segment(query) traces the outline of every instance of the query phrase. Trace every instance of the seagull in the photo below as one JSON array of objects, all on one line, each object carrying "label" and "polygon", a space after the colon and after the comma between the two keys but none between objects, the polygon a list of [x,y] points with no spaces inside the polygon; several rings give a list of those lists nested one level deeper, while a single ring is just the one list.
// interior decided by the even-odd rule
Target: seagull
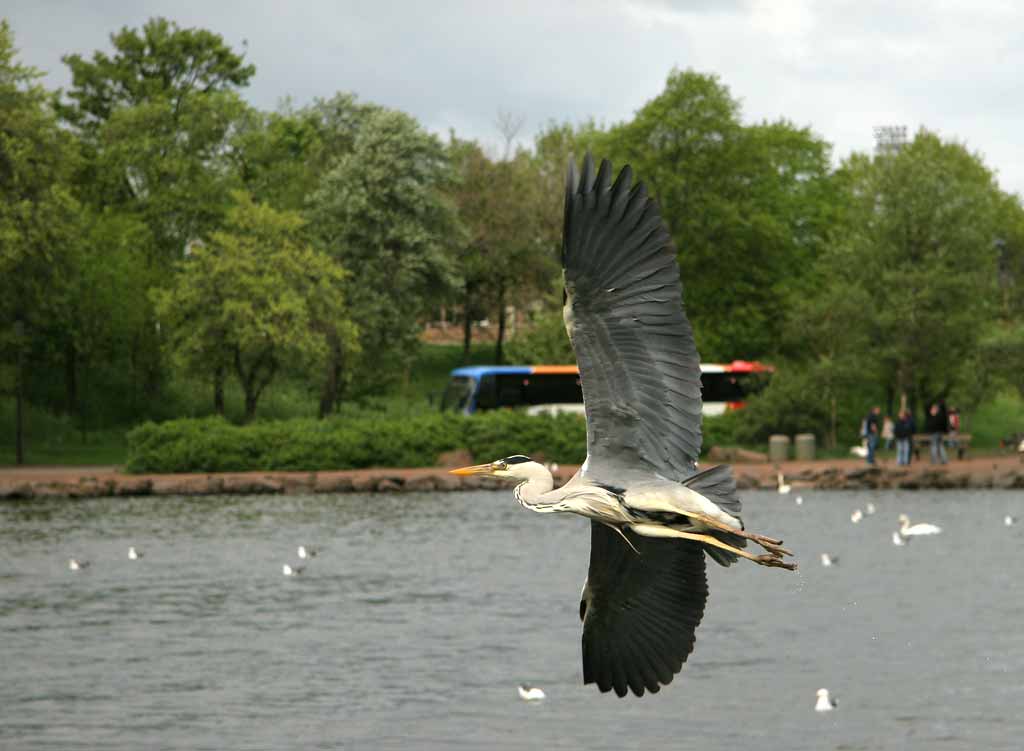
[{"label": "seagull", "polygon": [[903,546],[907,543],[901,535],[899,531],[894,531],[892,534],[892,541],[895,546]]},{"label": "seagull", "polygon": [[306,567],[300,566],[293,567],[287,563],[282,566],[282,571],[285,576],[296,576],[301,575],[304,571]]},{"label": "seagull", "polygon": [[837,702],[830,698],[828,689],[824,688],[820,688],[817,692],[817,700],[814,709],[818,712],[826,712],[831,711],[837,707]]},{"label": "seagull", "polygon": [[872,502],[868,502],[865,507],[865,515],[872,515],[876,513],[876,506]]},{"label": "seagull", "polygon": [[799,495],[795,497],[795,504],[799,506],[803,504],[803,500],[802,496]]},{"label": "seagull", "polygon": [[300,545],[297,550],[298,557],[302,559],[308,559],[317,556],[319,552],[318,548],[303,546],[305,545]]},{"label": "seagull", "polygon": [[821,553],[821,563],[823,567],[830,567],[838,564],[840,558],[832,556],[828,553]]},{"label": "seagull", "polygon": [[941,528],[936,525],[928,523],[919,523],[914,525],[910,525],[910,520],[906,514],[900,514],[898,518],[901,525],[899,532],[900,535],[905,538],[916,536],[922,536],[933,535],[941,533]]},{"label": "seagull", "polygon": [[518,687],[518,692],[521,699],[528,702],[535,702],[540,701],[546,698],[546,695],[544,691],[538,687],[531,686],[527,684],[520,684]]},{"label": "seagull", "polygon": [[134,546],[130,546],[128,550],[128,558],[131,560],[137,560],[143,558],[144,554],[138,551]]},{"label": "seagull", "polygon": [[850,518],[852,523],[856,524],[862,520],[864,515],[861,509],[858,508],[852,513]]},{"label": "seagull", "polygon": [[1004,518],[1004,525],[1008,527],[1013,526],[1016,522],[1016,518],[1010,515],[1006,515]]},{"label": "seagull", "polygon": [[89,561],[85,560],[79,560],[75,558],[71,558],[68,565],[70,570],[75,571],[83,570],[87,568],[91,565]]},{"label": "seagull", "polygon": [[790,493],[791,489],[791,485],[785,483],[784,477],[781,471],[777,473],[778,493],[781,494],[786,494]]}]

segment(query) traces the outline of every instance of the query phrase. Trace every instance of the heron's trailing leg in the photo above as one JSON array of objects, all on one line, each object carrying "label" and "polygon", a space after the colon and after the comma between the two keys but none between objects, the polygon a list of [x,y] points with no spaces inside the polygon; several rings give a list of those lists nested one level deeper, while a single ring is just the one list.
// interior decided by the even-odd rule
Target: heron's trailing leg
[{"label": "heron's trailing leg", "polygon": [[798,564],[783,561],[780,554],[775,552],[769,552],[768,554],[756,555],[739,548],[730,545],[712,536],[697,533],[685,532],[667,526],[648,524],[635,524],[630,527],[639,534],[658,537],[672,537],[692,540],[723,549],[741,557],[745,558],[761,565],[784,568],[791,571],[796,570]]},{"label": "heron's trailing leg", "polygon": [[770,552],[779,556],[784,555],[794,555],[791,551],[781,546],[782,540],[761,535],[734,528],[720,521],[704,515],[687,512],[686,516],[707,526],[727,532],[751,540]]}]

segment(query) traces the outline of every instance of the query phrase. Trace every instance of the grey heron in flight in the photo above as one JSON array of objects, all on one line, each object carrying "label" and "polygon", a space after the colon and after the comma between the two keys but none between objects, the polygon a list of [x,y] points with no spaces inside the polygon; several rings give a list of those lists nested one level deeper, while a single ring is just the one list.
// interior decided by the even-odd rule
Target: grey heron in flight
[{"label": "grey heron in flight", "polygon": [[[658,209],[641,182],[633,185],[631,167],[624,167],[613,184],[610,163],[604,160],[597,171],[589,153],[579,176],[570,162],[566,189],[562,260],[565,292],[564,319],[579,365],[587,424],[587,459],[572,479],[556,490],[550,470],[522,454],[452,471],[459,475],[479,474],[519,480],[513,495],[523,507],[539,513],[571,512],[591,519],[591,556],[580,605],[584,683],[596,683],[601,692],[643,695],[671,682],[691,653],[708,594],[704,554],[725,567],[742,557],[763,565],[795,570],[779,540],[745,531],[740,515],[741,504],[730,467],[722,465],[698,472],[696,464],[701,444],[701,392],[699,359],[690,325],[685,315],[675,248]],[[759,555],[744,550],[749,539],[767,551]]]}]

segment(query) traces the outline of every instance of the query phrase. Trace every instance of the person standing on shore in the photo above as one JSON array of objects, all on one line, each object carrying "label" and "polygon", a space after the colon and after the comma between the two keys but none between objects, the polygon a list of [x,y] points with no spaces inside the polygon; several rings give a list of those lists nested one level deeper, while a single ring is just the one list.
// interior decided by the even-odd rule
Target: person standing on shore
[{"label": "person standing on shore", "polygon": [[866,460],[867,464],[871,465],[875,464],[875,451],[879,442],[881,427],[881,411],[879,406],[873,406],[864,421],[865,431],[867,442],[867,451]]},{"label": "person standing on shore", "polygon": [[955,407],[951,406],[948,411],[947,420],[948,438],[947,442],[950,449],[955,450],[959,452],[959,434],[961,426],[959,410]]},{"label": "person standing on shore", "polygon": [[884,448],[889,451],[892,447],[894,436],[894,423],[890,415],[886,415],[883,420],[881,431],[881,438],[884,442]]},{"label": "person standing on shore", "polygon": [[948,426],[947,415],[938,402],[931,404],[925,425],[926,432],[930,434],[930,459],[932,464],[946,464],[948,460],[945,448],[944,441]]},{"label": "person standing on shore", "polygon": [[900,410],[897,420],[893,428],[897,451],[897,465],[908,466],[911,462],[911,446],[916,426],[912,413],[905,408]]}]

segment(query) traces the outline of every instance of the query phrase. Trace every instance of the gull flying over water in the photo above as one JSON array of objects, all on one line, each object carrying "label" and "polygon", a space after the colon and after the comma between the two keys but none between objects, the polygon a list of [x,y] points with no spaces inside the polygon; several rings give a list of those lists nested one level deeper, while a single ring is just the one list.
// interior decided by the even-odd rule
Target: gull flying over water
[{"label": "gull flying over water", "polygon": [[87,568],[92,564],[86,560],[82,560],[74,558],[70,558],[68,565],[69,569],[73,571],[79,571]]},{"label": "gull flying over water", "polygon": [[[552,474],[544,465],[520,454],[452,471],[458,475],[479,474],[519,480],[513,497],[526,508],[539,513],[570,512],[591,519],[591,551],[588,575],[581,598],[583,680],[618,695],[653,693],[672,681],[692,651],[708,595],[705,556],[726,567],[743,557],[762,565],[795,570],[779,540],[745,531],[733,473],[727,465],[696,472],[701,443],[700,366],[692,331],[684,312],[676,251],[656,205],[626,166],[614,181],[607,160],[596,170],[589,154],[579,176],[571,163],[566,190],[562,260],[565,292],[564,319],[579,365],[587,424],[587,460],[565,486],[555,490]],[[757,555],[745,550],[750,540],[767,552]]]}]

